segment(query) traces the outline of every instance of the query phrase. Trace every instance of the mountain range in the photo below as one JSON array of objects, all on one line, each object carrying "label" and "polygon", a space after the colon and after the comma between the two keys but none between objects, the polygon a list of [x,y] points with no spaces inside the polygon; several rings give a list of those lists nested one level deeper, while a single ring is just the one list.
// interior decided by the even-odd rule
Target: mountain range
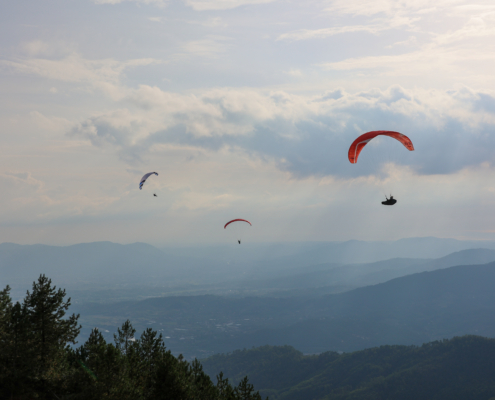
[{"label": "mountain range", "polygon": [[164,335],[169,348],[176,353],[182,353],[189,357],[200,357],[219,352],[265,345],[290,345],[306,353],[318,353],[329,350],[342,351],[353,351],[386,344],[418,344],[465,334],[495,336],[495,320],[491,317],[495,311],[495,292],[492,287],[495,280],[495,262],[486,264],[458,266],[413,274],[390,280],[384,283],[359,288],[342,293],[321,296],[263,297],[189,296],[157,297],[139,301],[131,301],[109,304],[80,304],[74,308],[83,315],[83,326],[97,326],[105,330],[114,331],[121,322],[129,318],[134,325],[140,329],[152,326]]}]

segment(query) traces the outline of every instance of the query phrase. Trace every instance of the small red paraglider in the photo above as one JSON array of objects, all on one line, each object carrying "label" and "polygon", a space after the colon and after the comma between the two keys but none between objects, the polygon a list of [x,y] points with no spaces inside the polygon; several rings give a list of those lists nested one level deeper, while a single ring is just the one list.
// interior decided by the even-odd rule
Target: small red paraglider
[{"label": "small red paraglider", "polygon": [[[235,219],[230,221],[225,224],[224,229],[226,229],[228,225],[229,225],[234,222],[245,222],[252,226],[252,225],[248,220],[242,219]],[[241,240],[239,239],[238,238],[238,243],[241,244]]]},{"label": "small red paraglider", "polygon": [[252,226],[252,224],[248,221],[244,219],[235,219],[230,221],[225,224],[224,229],[230,224],[234,222],[241,221],[246,222],[250,225]]}]

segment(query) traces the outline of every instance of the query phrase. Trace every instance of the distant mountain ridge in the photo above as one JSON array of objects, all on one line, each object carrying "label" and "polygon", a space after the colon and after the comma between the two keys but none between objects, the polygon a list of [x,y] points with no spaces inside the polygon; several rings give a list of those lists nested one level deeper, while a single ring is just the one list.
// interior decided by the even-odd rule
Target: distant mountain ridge
[{"label": "distant mountain ridge", "polygon": [[[65,284],[76,282],[86,282],[134,284],[140,283],[155,284],[164,281],[167,285],[176,282],[199,284],[246,279],[260,279],[279,278],[283,275],[295,275],[312,270],[317,271],[314,266],[318,264],[329,264],[333,267],[338,267],[344,264],[363,262],[369,263],[394,258],[415,258],[419,254],[425,258],[440,257],[467,248],[479,247],[479,242],[458,241],[453,239],[423,238],[412,238],[389,242],[362,242],[358,241],[284,244],[261,244],[243,243],[241,247],[237,243],[219,248],[198,248],[160,250],[150,245],[138,243],[124,245],[108,242],[83,243],[70,246],[23,245],[9,243],[0,244],[0,283],[30,283],[34,276],[44,273]],[[495,242],[483,242],[488,247],[495,248]]]},{"label": "distant mountain ridge", "polygon": [[290,275],[281,275],[276,278],[243,280],[236,283],[231,283],[232,287],[247,288],[256,286],[287,289],[294,288],[302,289],[329,286],[340,287],[344,291],[357,287],[381,283],[395,278],[412,274],[419,272],[428,271],[460,265],[484,264],[495,260],[495,250],[485,249],[469,249],[453,253],[441,258],[432,260],[403,258],[397,258],[369,263],[338,265],[340,264],[322,264],[306,267],[295,268],[288,271]]},{"label": "distant mountain ridge", "polygon": [[243,242],[242,246],[220,245],[173,248],[169,247],[163,247],[168,253],[181,255],[193,253],[200,257],[215,260],[219,262],[239,262],[243,258],[253,265],[258,264],[261,269],[268,265],[275,269],[279,266],[283,269],[329,263],[343,264],[362,263],[370,263],[395,258],[417,258],[430,259],[443,257],[451,253],[463,250],[479,248],[495,249],[495,241],[465,241],[447,238],[421,237],[419,238],[406,238],[393,241],[364,241],[352,240],[341,242],[307,242],[285,243],[255,243]]}]

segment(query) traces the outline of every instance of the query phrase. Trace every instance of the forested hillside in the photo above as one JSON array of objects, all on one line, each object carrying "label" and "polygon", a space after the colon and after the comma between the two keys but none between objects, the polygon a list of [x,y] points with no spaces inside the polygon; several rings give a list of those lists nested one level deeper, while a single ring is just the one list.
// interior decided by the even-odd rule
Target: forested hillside
[{"label": "forested hillside", "polygon": [[213,374],[215,370],[221,368],[226,376],[234,380],[248,374],[253,384],[260,389],[261,396],[269,395],[271,400],[371,400],[416,400],[420,399],[437,400],[488,400],[495,396],[495,340],[476,336],[466,336],[453,339],[433,342],[419,346],[385,346],[349,353],[326,352],[319,355],[304,355],[290,346],[278,347],[266,346],[248,350],[236,351],[227,355],[215,355],[202,362],[206,373]]},{"label": "forested hillside", "polygon": [[131,400],[163,399],[186,400],[204,399],[209,400],[262,400],[246,377],[242,378],[238,386],[233,386],[219,374],[215,378],[216,384],[203,372],[201,364],[196,360],[189,364],[181,355],[176,358],[166,349],[162,335],[148,327],[139,337],[135,336],[136,331],[128,320],[115,332],[113,343],[107,343],[98,328],[93,328],[87,341],[79,347],[74,347],[81,327],[78,323],[79,315],[66,315],[70,305],[70,299],[65,300],[66,292],[51,285],[51,280],[42,275],[27,294],[23,302],[12,303],[9,286],[0,292],[0,399],[67,399],[96,400],[100,399]]}]

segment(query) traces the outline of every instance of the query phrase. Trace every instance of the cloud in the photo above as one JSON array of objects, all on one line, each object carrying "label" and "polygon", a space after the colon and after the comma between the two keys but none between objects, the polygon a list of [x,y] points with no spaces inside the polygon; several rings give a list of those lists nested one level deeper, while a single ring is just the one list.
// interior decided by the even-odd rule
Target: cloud
[{"label": "cloud", "polygon": [[14,73],[36,75],[51,80],[72,83],[84,84],[90,86],[95,87],[117,97],[121,96],[119,82],[124,73],[127,69],[159,63],[162,62],[151,58],[137,59],[133,59],[123,62],[113,59],[87,60],[77,53],[73,53],[62,58],[53,59],[45,58],[33,58],[23,59],[19,58],[11,60],[0,60],[0,69],[6,70]]},{"label": "cloud", "polygon": [[0,173],[0,183],[3,189],[0,204],[4,209],[9,209],[9,213],[2,217],[3,224],[44,223],[57,219],[70,218],[83,214],[94,214],[114,202],[116,198],[111,198],[105,195],[95,195],[73,187],[65,192],[57,188],[49,178],[49,183],[35,176],[41,172],[21,171]]},{"label": "cloud", "polygon": [[435,36],[434,41],[435,45],[450,45],[454,43],[458,43],[472,38],[477,39],[483,37],[495,36],[495,12],[494,12],[471,15],[465,24],[459,29],[441,34]]},{"label": "cloud", "polygon": [[36,41],[27,42],[22,44],[21,46],[23,50],[27,53],[32,56],[46,55],[47,53],[51,53],[49,44],[40,40],[34,40]]},{"label": "cloud", "polygon": [[287,71],[284,71],[284,73],[290,76],[295,77],[302,77],[303,75],[302,71],[298,69],[291,69]]},{"label": "cloud", "polygon": [[159,6],[164,6],[169,1],[163,0],[94,0],[92,1],[96,4],[109,4],[113,5],[122,3],[127,2],[134,2],[140,4],[153,4]]},{"label": "cloud", "polygon": [[383,14],[389,16],[393,16],[398,14],[413,13],[415,12],[424,14],[426,12],[437,11],[443,8],[450,8],[455,5],[467,2],[460,0],[439,0],[435,2],[435,9],[431,7],[432,3],[427,0],[406,0],[398,2],[394,0],[379,0],[371,2],[364,0],[332,0],[329,5],[325,10],[329,13],[336,14],[343,14],[367,16],[373,16],[379,14]]},{"label": "cloud", "polygon": [[157,88],[142,86],[129,94],[126,101],[134,107],[92,117],[72,128],[71,135],[89,138],[96,146],[112,146],[126,162],[139,164],[153,151],[160,151],[160,145],[172,145],[187,149],[203,149],[212,153],[222,151],[237,152],[277,165],[280,170],[290,172],[294,177],[323,176],[348,177],[375,174],[383,175],[386,159],[381,148],[389,150],[387,146],[370,146],[367,152],[376,154],[376,162],[350,165],[347,159],[347,151],[350,144],[360,134],[370,130],[386,129],[399,131],[411,137],[417,150],[412,154],[397,146],[396,151],[401,155],[392,160],[407,166],[419,174],[450,174],[469,166],[495,162],[495,155],[490,150],[495,144],[495,138],[491,133],[495,125],[495,98],[490,93],[479,93],[466,88],[452,92],[416,90],[408,91],[396,85],[384,91],[374,90],[352,94],[339,90],[317,96],[299,96],[281,92],[261,93],[251,90],[211,90],[200,96],[187,96],[164,92]]},{"label": "cloud", "polygon": [[268,3],[275,1],[276,0],[184,0],[187,5],[191,7],[196,11],[217,10],[224,10],[236,8],[241,6],[250,5],[254,5]]},{"label": "cloud", "polygon": [[[466,65],[471,65],[479,70],[480,68],[484,69],[484,75],[489,75],[495,60],[493,41],[495,37],[495,14],[490,14],[483,17],[471,17],[458,29],[448,32],[434,35],[431,41],[420,46],[414,37],[414,43],[419,49],[401,54],[389,55],[381,55],[351,58],[334,62],[320,64],[323,68],[335,70],[362,70],[381,69],[382,73],[405,76],[409,75],[432,75],[432,64],[436,70],[441,70],[443,75],[458,76],[466,75]],[[481,43],[479,39],[484,37],[490,39]],[[398,42],[404,46],[410,42]]]},{"label": "cloud", "polygon": [[231,45],[228,43],[230,39],[226,37],[216,36],[208,36],[203,39],[187,42],[182,48],[183,52],[199,56],[206,57],[214,57],[218,55],[227,51]]},{"label": "cloud", "polygon": [[[196,11],[219,10],[224,10],[231,9],[246,5],[253,5],[267,3],[275,1],[276,0],[184,0],[184,3],[192,8]],[[153,4],[161,7],[167,4],[169,0],[91,0],[96,4],[109,4],[114,5],[126,2],[134,2],[140,4]]]},{"label": "cloud", "polygon": [[[383,24],[377,24],[374,18],[370,24],[357,27],[345,26],[345,30],[354,28],[376,33],[380,25],[384,30],[398,25],[398,20],[403,19],[402,25],[407,26],[408,33],[414,32],[407,41],[400,41],[384,47],[394,50],[395,54],[376,52],[371,55],[353,57],[317,64],[326,69],[337,71],[368,71],[375,76],[415,77],[426,79],[437,76],[440,80],[446,76],[468,84],[482,83],[491,78],[491,72],[494,66],[495,8],[482,5],[474,7],[461,1],[439,1],[436,8],[425,13],[421,2],[401,2],[379,1],[362,8],[363,1],[344,1],[336,0],[331,7],[332,12],[371,16],[381,13],[390,16],[390,21],[386,18]],[[328,35],[339,32],[337,27],[325,30],[304,32],[298,31],[287,34],[294,39],[302,39]],[[445,17],[445,26],[436,24],[433,30],[427,20],[441,14]]]},{"label": "cloud", "polygon": [[302,29],[282,34],[278,36],[277,40],[292,40],[296,41],[300,40],[317,39],[321,39],[340,34],[360,32],[369,32],[367,33],[375,34],[392,29],[396,29],[403,26],[410,26],[420,18],[410,18],[397,16],[390,20],[374,20],[373,23],[366,25],[351,25],[317,29]]},{"label": "cloud", "polygon": [[319,39],[345,33],[362,32],[376,33],[381,31],[385,29],[390,29],[389,27],[385,28],[382,26],[375,25],[373,26],[361,25],[363,26],[345,26],[328,28],[316,29],[302,29],[282,34],[278,36],[277,40],[291,40],[298,41],[296,40]]},{"label": "cloud", "polygon": [[20,73],[33,74],[41,76],[49,79],[70,82],[85,82],[98,81],[117,82],[123,71],[127,68],[152,64],[157,61],[150,59],[138,59],[122,62],[113,59],[91,60],[87,60],[75,53],[60,60],[42,59],[29,59],[23,60],[19,59],[14,61],[4,60],[0,60],[0,66],[6,68],[10,68]]}]

